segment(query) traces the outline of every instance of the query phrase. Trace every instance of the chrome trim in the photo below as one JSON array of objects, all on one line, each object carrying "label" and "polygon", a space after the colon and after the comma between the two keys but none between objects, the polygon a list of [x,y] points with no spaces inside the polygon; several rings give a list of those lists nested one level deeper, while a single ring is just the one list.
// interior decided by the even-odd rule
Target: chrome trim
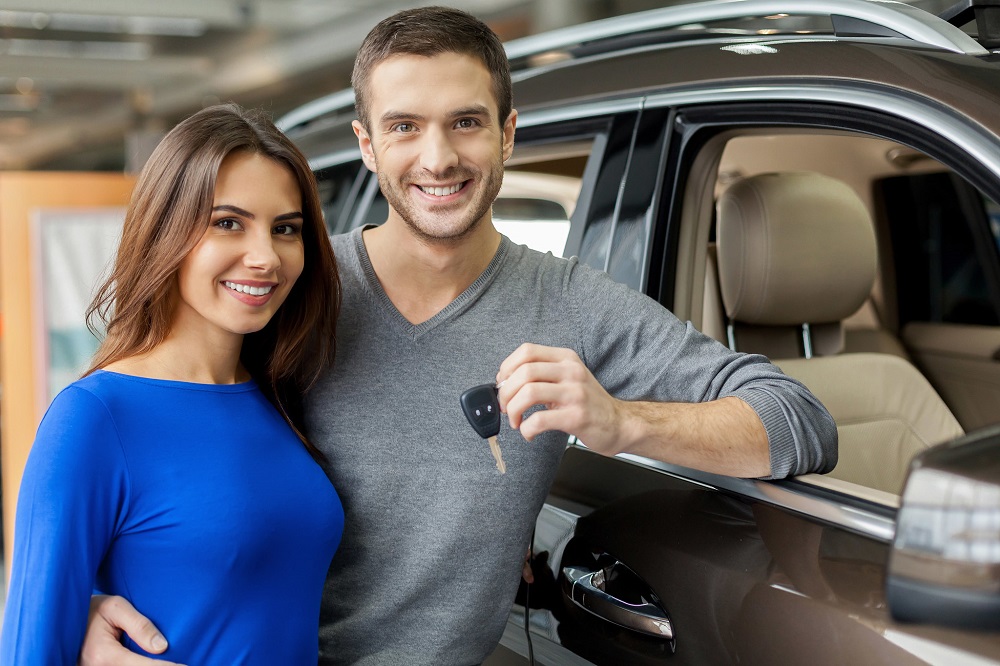
[{"label": "chrome trim", "polygon": [[346,149],[326,154],[313,158],[308,161],[310,167],[314,172],[327,167],[351,161],[361,160],[361,156],[360,149],[356,147],[352,149]]},{"label": "chrome trim", "polygon": [[709,21],[735,19],[750,16],[765,16],[784,13],[801,16],[828,16],[835,15],[862,20],[888,28],[914,41],[959,53],[978,56],[990,53],[963,31],[930,13],[907,4],[890,0],[811,0],[807,2],[793,2],[789,0],[714,0],[645,11],[569,27],[508,42],[506,48],[509,59],[521,58],[570,47],[587,42],[651,30],[677,27]]},{"label": "chrome trim", "polygon": [[957,123],[945,112],[900,96],[880,94],[858,88],[776,84],[756,86],[735,86],[730,88],[705,90],[701,89],[654,93],[645,98],[635,98],[566,106],[556,109],[529,111],[519,114],[518,127],[524,127],[578,119],[619,110],[628,111],[670,106],[680,107],[701,104],[739,101],[810,102],[820,101],[846,106],[856,106],[889,113],[931,129],[964,150],[1000,177],[1000,152],[997,148],[1000,138],[985,128]]},{"label": "chrome trim", "polygon": [[627,602],[605,591],[606,579],[606,569],[594,571],[575,567],[562,567],[562,593],[576,605],[600,619],[658,639],[671,640],[675,638],[673,625],[668,615],[657,605],[646,600],[635,604]]},{"label": "chrome trim", "polygon": [[517,128],[529,127],[582,118],[590,118],[627,112],[638,111],[644,107],[644,99],[640,97],[587,103],[553,109],[531,110],[524,112],[518,111]]},{"label": "chrome trim", "polygon": [[927,104],[898,95],[878,94],[872,91],[858,88],[809,85],[777,85],[773,86],[740,86],[728,89],[705,91],[690,91],[649,95],[646,101],[646,109],[658,105],[683,105],[751,100],[756,101],[820,101],[844,105],[852,105],[889,113],[931,129],[954,143],[996,174],[1000,175],[1000,151],[996,150],[1000,137],[979,125],[979,133],[971,126],[954,122],[954,118],[942,110],[932,108]]},{"label": "chrome trim", "polygon": [[734,493],[743,497],[783,508],[839,526],[886,543],[891,543],[895,532],[895,520],[873,511],[868,511],[836,502],[810,494],[807,490],[754,479],[743,479],[718,475],[673,465],[629,454],[618,454],[618,458],[648,469],[652,469],[707,488]]},{"label": "chrome trim", "polygon": [[[980,129],[990,137],[984,137],[971,126],[956,123],[944,112],[930,108],[911,99],[852,88],[805,85],[781,85],[768,86],[739,86],[723,89],[673,91],[653,94],[646,98],[638,97],[584,103],[556,108],[519,112],[518,127],[525,128],[567,121],[668,106],[682,107],[698,104],[740,101],[816,101],[855,106],[886,112],[917,123],[934,131],[963,149],[1000,177],[1000,151],[995,150],[1000,138],[984,128]],[[328,166],[342,160],[359,158],[359,152],[349,150],[314,158],[310,163]]]},{"label": "chrome trim", "polygon": [[310,121],[324,114],[353,107],[354,101],[354,92],[352,88],[344,89],[309,102],[290,111],[276,121],[275,125],[283,132],[287,132],[297,126]]}]

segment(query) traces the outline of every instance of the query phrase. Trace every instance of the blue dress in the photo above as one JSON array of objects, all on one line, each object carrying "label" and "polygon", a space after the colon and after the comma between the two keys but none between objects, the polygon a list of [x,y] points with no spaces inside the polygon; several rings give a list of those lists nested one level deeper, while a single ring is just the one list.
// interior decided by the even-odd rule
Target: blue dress
[{"label": "blue dress", "polygon": [[6,666],[25,664],[75,664],[83,639],[91,594],[93,590],[125,597],[163,632],[171,646],[160,658],[192,665],[277,664],[317,664],[319,609],[326,573],[343,531],[343,507],[329,479],[255,384],[214,385],[150,379],[99,371],[70,385],[55,398],[41,423],[24,472],[17,508],[11,576],[0,643],[0,662]]}]

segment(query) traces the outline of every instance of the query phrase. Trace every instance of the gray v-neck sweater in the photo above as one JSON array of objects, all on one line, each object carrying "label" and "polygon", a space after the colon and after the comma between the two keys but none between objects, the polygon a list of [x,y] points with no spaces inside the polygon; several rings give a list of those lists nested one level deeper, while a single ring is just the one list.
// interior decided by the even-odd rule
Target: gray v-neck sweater
[{"label": "gray v-neck sweater", "polygon": [[609,393],[623,399],[692,402],[738,395],[758,412],[769,434],[772,476],[830,470],[836,462],[836,427],[823,406],[802,386],[760,356],[735,353],[681,321],[651,299],[578,262],[545,255],[503,239],[491,264],[465,292],[431,319],[414,326],[397,311],[375,277],[359,230],[332,238],[341,271],[343,296],[335,366],[307,397],[307,427],[312,440],[328,458],[326,470],[341,497],[346,514],[344,534],[326,583],[320,631],[322,664],[476,664],[488,657],[500,639],[518,584],[533,524],[555,475],[567,441],[566,433],[547,432],[528,443],[504,421],[499,438],[508,473],[498,473],[487,444],[473,431],[460,409],[459,396],[466,388],[493,381],[501,362],[524,341],[574,349]]}]

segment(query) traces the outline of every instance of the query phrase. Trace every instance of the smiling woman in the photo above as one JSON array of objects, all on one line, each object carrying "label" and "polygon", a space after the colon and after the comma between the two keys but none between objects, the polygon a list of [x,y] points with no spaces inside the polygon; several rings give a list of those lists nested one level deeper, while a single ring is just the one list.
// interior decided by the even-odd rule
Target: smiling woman
[{"label": "smiling woman", "polygon": [[[338,496],[314,458],[320,456],[302,432],[298,406],[304,393],[333,357],[334,326],[339,306],[339,280],[311,173],[301,153],[265,118],[231,105],[200,111],[170,132],[152,155],[132,194],[113,272],[90,307],[90,320],[105,320],[107,335],[86,374],[55,397],[41,424],[26,467],[18,501],[11,579],[0,646],[3,664],[76,663],[82,644],[93,590],[122,597],[147,610],[170,640],[169,648],[161,636],[141,646],[127,639],[124,649],[156,651],[171,661],[196,664],[269,663],[316,664],[316,629],[324,578],[343,529],[343,511]],[[286,612],[269,612],[276,597],[291,601]]]},{"label": "smiling woman", "polygon": [[204,340],[217,339],[222,346],[228,341],[242,342],[242,335],[262,329],[281,306],[303,269],[304,260],[301,195],[292,173],[271,159],[246,150],[229,154],[219,168],[210,223],[198,243],[181,262],[177,275],[179,299],[176,307],[174,328],[189,332]]}]

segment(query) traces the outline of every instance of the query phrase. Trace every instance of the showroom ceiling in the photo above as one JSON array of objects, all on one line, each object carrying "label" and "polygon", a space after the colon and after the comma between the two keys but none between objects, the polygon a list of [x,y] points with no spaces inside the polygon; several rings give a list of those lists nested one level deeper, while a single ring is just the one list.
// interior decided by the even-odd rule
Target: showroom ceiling
[{"label": "showroom ceiling", "polygon": [[[212,102],[233,100],[250,105],[264,105],[278,115],[297,104],[347,85],[350,63],[363,36],[380,19],[402,8],[424,4],[395,0],[95,0],[0,0],[0,169],[53,168],[121,168],[128,138],[140,141],[144,135],[153,136],[186,115]],[[521,24],[525,0],[466,0],[454,3],[478,15]]]},{"label": "showroom ceiling", "polygon": [[[62,169],[117,170],[130,168],[129,155],[141,155],[170,125],[204,105],[227,100],[268,108],[276,117],[306,101],[348,85],[350,66],[361,39],[378,20],[400,9],[431,3],[391,0],[0,0],[0,169]],[[448,3],[484,18],[505,40],[586,20],[673,4],[683,0],[453,0]],[[936,0],[915,0],[914,4],[928,4]]]}]

